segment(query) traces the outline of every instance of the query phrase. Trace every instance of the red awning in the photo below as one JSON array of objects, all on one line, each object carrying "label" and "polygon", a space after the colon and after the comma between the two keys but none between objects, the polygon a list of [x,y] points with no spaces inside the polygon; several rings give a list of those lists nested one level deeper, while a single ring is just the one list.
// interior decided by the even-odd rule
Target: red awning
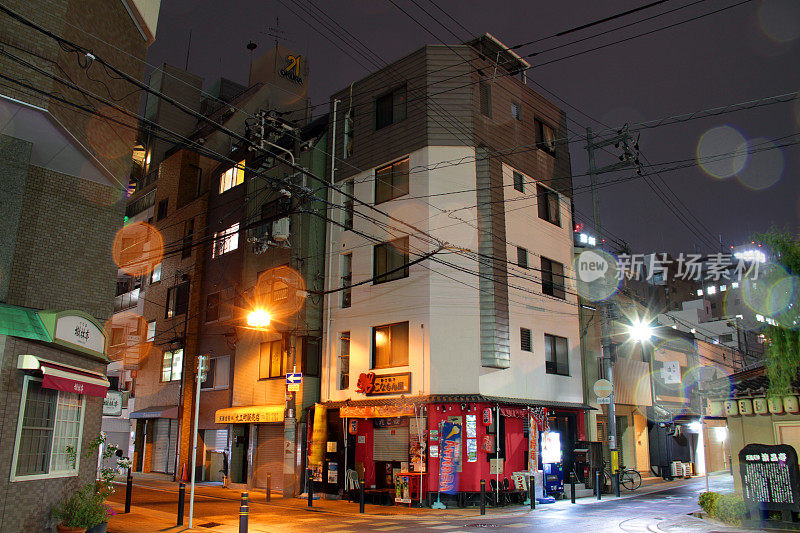
[{"label": "red awning", "polygon": [[101,375],[90,372],[83,372],[79,370],[42,361],[40,367],[43,374],[43,380],[42,387],[83,395],[94,396],[105,398],[109,384],[108,380]]}]

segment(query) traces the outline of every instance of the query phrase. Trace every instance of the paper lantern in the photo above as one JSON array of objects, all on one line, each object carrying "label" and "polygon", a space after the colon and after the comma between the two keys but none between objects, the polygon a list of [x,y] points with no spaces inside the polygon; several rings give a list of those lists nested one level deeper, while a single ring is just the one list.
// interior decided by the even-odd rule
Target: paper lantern
[{"label": "paper lantern", "polygon": [[764,415],[769,414],[769,406],[766,398],[753,398],[753,409],[755,414]]},{"label": "paper lantern", "polygon": [[495,444],[494,435],[484,435],[482,442],[482,451],[489,453],[494,453],[496,452],[495,448]]},{"label": "paper lantern", "polygon": [[719,417],[723,416],[724,412],[724,405],[722,401],[711,401],[709,405],[709,416]]},{"label": "paper lantern", "polygon": [[350,435],[354,435],[357,434],[358,430],[358,420],[356,419],[350,419],[348,422],[348,431]]},{"label": "paper lantern", "polygon": [[493,417],[493,413],[491,408],[486,408],[483,410],[482,417],[482,421],[485,426],[490,426],[492,425]]},{"label": "paper lantern", "polygon": [[782,398],[778,397],[769,397],[768,400],[769,412],[773,414],[783,414],[783,402]]},{"label": "paper lantern", "polygon": [[737,400],[727,400],[724,405],[725,415],[728,416],[739,416],[739,406]]},{"label": "paper lantern", "polygon": [[798,400],[796,396],[784,396],[783,399],[783,404],[784,410],[788,413],[794,414],[800,412],[800,405],[798,404]]},{"label": "paper lantern", "polygon": [[739,399],[738,401],[739,415],[753,415],[753,403],[751,399],[747,398],[748,399]]}]

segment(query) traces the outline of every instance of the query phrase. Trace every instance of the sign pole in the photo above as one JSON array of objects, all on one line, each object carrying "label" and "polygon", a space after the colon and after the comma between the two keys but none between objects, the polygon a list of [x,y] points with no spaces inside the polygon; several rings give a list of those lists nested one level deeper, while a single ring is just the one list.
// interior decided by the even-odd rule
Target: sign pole
[{"label": "sign pole", "polygon": [[195,490],[196,472],[197,439],[198,435],[199,410],[200,402],[200,392],[201,384],[204,379],[205,369],[205,365],[208,357],[202,355],[198,357],[198,367],[196,375],[196,391],[194,419],[193,441],[191,482],[190,495],[190,504],[188,526],[191,530],[193,522],[193,511]]},{"label": "sign pole", "polygon": [[443,421],[439,421],[439,443],[440,447],[439,458],[439,479],[437,485],[437,500],[432,506],[433,509],[446,509],[445,505],[441,503],[441,486],[442,464],[443,438],[442,425],[443,427]]}]

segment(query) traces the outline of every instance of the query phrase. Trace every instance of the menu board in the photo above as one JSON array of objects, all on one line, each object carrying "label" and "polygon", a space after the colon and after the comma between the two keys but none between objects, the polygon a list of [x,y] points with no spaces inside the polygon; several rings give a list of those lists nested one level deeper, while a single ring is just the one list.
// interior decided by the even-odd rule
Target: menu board
[{"label": "menu board", "polygon": [[749,508],[780,511],[785,510],[800,511],[800,491],[797,453],[791,445],[778,445],[748,444],[739,453],[740,469],[743,491],[743,497]]}]

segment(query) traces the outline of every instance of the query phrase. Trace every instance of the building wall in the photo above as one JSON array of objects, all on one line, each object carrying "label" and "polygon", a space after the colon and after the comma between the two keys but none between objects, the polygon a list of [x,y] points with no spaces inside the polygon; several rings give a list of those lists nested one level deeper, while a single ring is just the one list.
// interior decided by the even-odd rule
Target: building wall
[{"label": "building wall", "polygon": [[[2,398],[0,405],[0,478],[3,482],[3,497],[0,501],[0,530],[9,533],[20,533],[34,531],[50,531],[53,524],[51,513],[53,507],[72,491],[96,478],[97,454],[93,453],[87,458],[80,458],[79,476],[10,482],[12,459],[21,399],[24,373],[16,368],[18,354],[28,354],[98,372],[104,371],[105,364],[48,346],[22,339],[0,335],[0,394]],[[83,396],[85,403],[84,423],[82,437],[82,452],[88,451],[89,442],[100,434],[102,399],[98,397]]]}]

